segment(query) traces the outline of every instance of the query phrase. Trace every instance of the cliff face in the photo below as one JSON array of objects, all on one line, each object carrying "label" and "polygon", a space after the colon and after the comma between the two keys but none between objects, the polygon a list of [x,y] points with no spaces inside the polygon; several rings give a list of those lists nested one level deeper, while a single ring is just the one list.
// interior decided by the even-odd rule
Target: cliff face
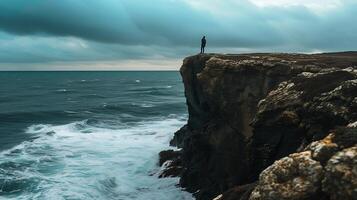
[{"label": "cliff face", "polygon": [[[320,167],[316,176],[310,177],[321,182],[324,178],[323,171],[334,167],[324,167],[331,157],[346,153],[345,146],[336,148],[330,156],[323,161],[311,159],[311,142],[321,140],[337,127],[344,126],[357,121],[357,53],[348,52],[344,53],[306,55],[302,54],[256,54],[226,55],[206,54],[189,57],[185,59],[180,71],[183,79],[189,114],[188,123],[175,134],[172,144],[182,148],[180,155],[180,169],[183,169],[181,174],[180,185],[189,191],[194,193],[197,199],[211,199],[222,193],[221,199],[237,199],[241,198],[262,199],[292,199],[263,196],[269,193],[269,175],[274,174],[283,164],[274,162],[292,153],[301,152],[297,155],[291,155],[289,164],[307,159],[305,168],[312,167],[320,163]],[[329,196],[320,185],[308,191],[307,199],[319,193]],[[357,159],[354,142],[346,146],[352,149],[347,154],[352,154],[352,162]],[[347,131],[350,137],[355,137],[356,130]],[[278,183],[290,181],[283,178]],[[291,172],[294,180],[298,176]],[[356,176],[357,170],[350,172]],[[268,167],[267,172],[260,173]],[[294,187],[290,187],[290,191],[294,191]],[[336,181],[330,178],[330,182]]]}]

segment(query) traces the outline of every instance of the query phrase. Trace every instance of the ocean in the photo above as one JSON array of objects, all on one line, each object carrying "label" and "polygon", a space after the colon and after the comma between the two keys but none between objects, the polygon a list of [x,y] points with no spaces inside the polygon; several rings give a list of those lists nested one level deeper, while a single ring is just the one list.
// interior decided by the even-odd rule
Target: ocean
[{"label": "ocean", "polygon": [[187,112],[181,78],[178,72],[0,72],[0,199],[69,200],[113,199],[118,200],[184,200],[192,199],[191,195],[178,188],[178,178],[158,179],[157,173],[160,169],[157,164],[159,151],[170,148],[168,143],[176,130],[186,123]]}]

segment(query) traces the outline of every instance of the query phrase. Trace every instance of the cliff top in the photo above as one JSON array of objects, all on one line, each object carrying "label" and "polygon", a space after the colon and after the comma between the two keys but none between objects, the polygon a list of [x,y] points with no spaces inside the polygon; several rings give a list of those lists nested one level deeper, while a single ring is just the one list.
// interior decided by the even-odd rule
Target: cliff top
[{"label": "cliff top", "polygon": [[206,60],[213,57],[225,60],[228,60],[236,62],[249,61],[256,63],[257,62],[271,63],[273,64],[278,63],[282,63],[298,65],[317,65],[321,67],[332,67],[336,68],[357,67],[357,51],[350,51],[346,52],[338,52],[330,53],[310,54],[288,53],[261,53],[239,54],[218,54],[214,53],[208,54],[200,54],[188,57],[184,60],[190,60],[194,59],[199,58]]}]

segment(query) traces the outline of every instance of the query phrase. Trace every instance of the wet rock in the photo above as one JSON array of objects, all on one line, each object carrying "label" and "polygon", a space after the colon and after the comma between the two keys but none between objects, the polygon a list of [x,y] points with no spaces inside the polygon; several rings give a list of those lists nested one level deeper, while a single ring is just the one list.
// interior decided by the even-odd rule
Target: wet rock
[{"label": "wet rock", "polygon": [[164,164],[166,164],[160,172],[159,174],[159,178],[174,177],[178,177],[182,174],[183,168],[182,166],[177,165],[171,161],[169,161]]},{"label": "wet rock", "polygon": [[162,166],[165,162],[171,160],[169,161],[174,161],[179,162],[181,156],[181,152],[180,151],[168,150],[164,150],[166,151],[161,151],[159,154],[159,166]]},{"label": "wet rock", "polygon": [[181,175],[183,170],[182,164],[181,153],[182,155],[181,151],[167,150],[159,153],[159,164],[161,167],[161,169],[159,173],[159,178],[173,177],[177,177]]}]

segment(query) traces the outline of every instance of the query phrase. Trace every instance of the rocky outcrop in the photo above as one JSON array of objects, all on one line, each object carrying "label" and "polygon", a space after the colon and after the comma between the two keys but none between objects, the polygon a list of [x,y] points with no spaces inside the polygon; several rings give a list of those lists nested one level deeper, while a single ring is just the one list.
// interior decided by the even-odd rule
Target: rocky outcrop
[{"label": "rocky outcrop", "polygon": [[316,161],[311,158],[311,152],[307,151],[300,153],[296,153],[277,161],[261,173],[258,186],[253,191],[249,199],[253,200],[264,199],[278,200],[279,199],[292,199],[296,200],[318,198],[318,185],[321,181],[323,174],[323,167]]},{"label": "rocky outcrop", "polygon": [[357,86],[356,73],[351,71],[337,70],[332,69],[328,71],[322,71],[315,73],[303,72],[290,80],[282,83],[275,89],[268,94],[258,105],[258,111],[253,121],[254,133],[252,137],[252,153],[254,174],[257,174],[269,165],[274,161],[290,153],[302,148],[310,142],[321,139],[325,136],[327,132],[337,126],[342,126],[347,124],[352,121],[357,119],[357,101],[356,97],[357,93]]},{"label": "rocky outcrop", "polygon": [[[357,135],[357,128],[342,128],[328,135],[325,139],[312,143],[301,152],[292,154],[277,161],[262,172],[257,186],[251,194],[249,200],[263,200],[267,199],[276,200],[284,200],[319,199],[324,200],[353,199],[357,199],[357,147],[356,143]],[[347,138],[351,141],[346,140]]]},{"label": "rocky outcrop", "polygon": [[182,173],[183,169],[182,164],[181,151],[167,150],[159,153],[159,166],[163,167],[159,174],[159,178],[174,177],[180,176]]},{"label": "rocky outcrop", "polygon": [[[341,196],[351,191],[350,186],[337,184],[336,176],[343,174],[340,169],[349,169],[355,160],[350,155],[355,155],[353,149],[347,149],[338,143],[313,143],[320,140],[325,142],[327,134],[338,127],[357,121],[357,52],[307,55],[303,54],[252,54],[230,55],[203,54],[186,58],[180,70],[183,79],[189,114],[188,123],[176,133],[171,144],[182,148],[181,163],[182,170],[180,185],[190,191],[200,200],[212,199],[223,193],[218,199],[289,199],[288,195],[293,195],[297,198],[306,199],[312,198],[316,195],[324,195],[332,199],[337,195]],[[328,187],[340,188],[341,194],[336,193],[332,194],[328,193]],[[344,139],[346,146],[352,147],[357,142]],[[343,134],[336,134],[332,137],[344,138]],[[343,183],[353,180],[346,177]],[[295,185],[302,187],[294,191]]]}]

